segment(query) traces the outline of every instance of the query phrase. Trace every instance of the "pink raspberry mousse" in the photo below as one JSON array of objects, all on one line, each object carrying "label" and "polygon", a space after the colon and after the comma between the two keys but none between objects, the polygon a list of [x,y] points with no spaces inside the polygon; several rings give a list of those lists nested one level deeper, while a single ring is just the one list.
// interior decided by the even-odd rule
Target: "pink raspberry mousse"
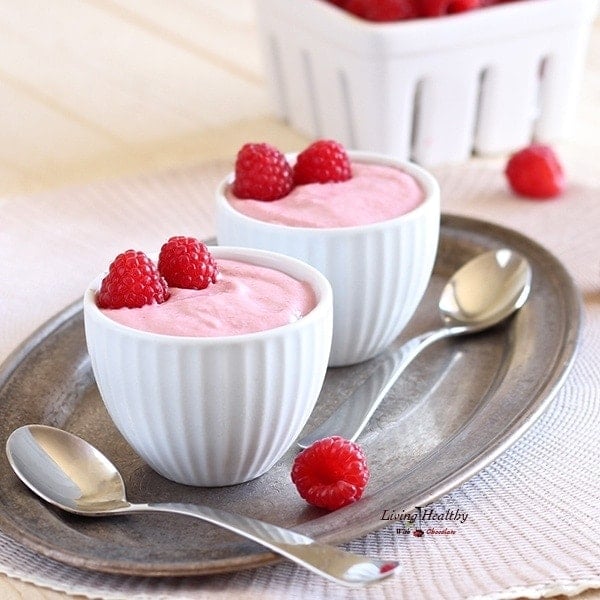
[{"label": "pink raspberry mousse", "polygon": [[425,193],[416,180],[409,174],[395,167],[368,163],[353,162],[352,166],[353,176],[344,182],[306,184],[296,186],[289,194],[278,200],[268,202],[259,200],[236,198],[229,186],[226,192],[227,199],[235,210],[250,217],[271,223],[299,227],[322,228],[335,228],[365,225],[392,219],[408,213],[416,208],[424,201]]},{"label": "pink raspberry mousse", "polygon": [[282,326],[299,320],[313,309],[317,303],[315,295],[309,284],[298,280],[278,270],[235,260],[219,259],[218,263],[219,273],[217,282],[202,290],[170,288],[171,296],[165,303],[147,305],[140,308],[100,309],[106,316],[122,325],[153,333],[179,336],[200,337],[230,336],[258,332]]}]

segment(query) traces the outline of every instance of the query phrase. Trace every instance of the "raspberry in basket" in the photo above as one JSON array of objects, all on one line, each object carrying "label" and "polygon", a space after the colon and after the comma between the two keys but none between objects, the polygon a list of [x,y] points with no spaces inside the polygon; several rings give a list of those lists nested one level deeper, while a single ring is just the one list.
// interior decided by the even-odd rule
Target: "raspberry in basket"
[{"label": "raspberry in basket", "polygon": [[346,10],[354,15],[370,21],[381,22],[395,21],[409,19],[418,18],[420,14],[418,5],[420,0],[347,0],[345,3],[335,2],[338,6],[342,6]]},{"label": "raspberry in basket", "polygon": [[233,185],[233,193],[240,199],[255,199],[269,201],[279,199],[288,194],[293,186],[293,176],[291,167],[282,153],[272,145],[264,143],[246,143],[238,152],[235,165],[235,179]]},{"label": "raspberry in basket", "polygon": [[97,299],[98,307],[113,309],[128,307],[129,308],[138,308],[147,304],[161,303],[168,299],[170,295],[167,283],[160,274],[156,266],[145,253],[130,249],[118,255],[110,265],[108,274],[102,280]]},{"label": "raspberry in basket", "polygon": [[187,289],[204,289],[211,283],[216,283],[218,269],[215,260],[204,243],[192,237],[174,236],[169,239],[162,247],[159,255],[158,268],[161,274],[170,286]]},{"label": "raspberry in basket", "polygon": [[422,16],[431,17],[442,16],[448,14],[464,12],[470,10],[481,7],[481,0],[419,0]]},{"label": "raspberry in basket", "polygon": [[539,200],[554,198],[563,192],[565,185],[565,179],[562,166],[553,149],[549,146],[541,144],[533,144],[512,155],[508,161],[505,170],[505,174],[512,190],[519,195]]},{"label": "raspberry in basket", "polygon": [[359,445],[355,443],[338,436],[333,436],[316,441],[297,455],[292,468],[291,477],[301,497],[314,506],[331,510],[335,510],[360,499],[369,479],[369,472],[365,454]]},{"label": "raspberry in basket", "polygon": [[322,183],[346,181],[352,177],[352,172],[349,158],[344,147],[336,141],[330,140],[318,140],[299,153],[294,168],[294,183],[297,185],[313,183]]}]

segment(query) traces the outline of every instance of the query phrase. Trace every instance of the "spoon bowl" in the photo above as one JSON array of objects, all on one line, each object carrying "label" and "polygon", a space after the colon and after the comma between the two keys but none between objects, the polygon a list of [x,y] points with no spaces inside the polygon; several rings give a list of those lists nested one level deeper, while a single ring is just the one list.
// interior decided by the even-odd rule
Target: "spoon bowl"
[{"label": "spoon bowl", "polygon": [[388,352],[379,365],[367,379],[358,386],[346,401],[341,404],[331,416],[314,430],[297,441],[300,447],[305,448],[321,438],[337,435],[353,441],[357,439],[375,411],[404,370],[421,351],[434,342],[444,338],[480,332],[504,321],[524,305],[530,293],[532,273],[530,264],[523,256],[507,248],[485,252],[475,257],[460,268],[448,281],[442,291],[438,306],[442,327],[416,336],[398,348]]},{"label": "spoon bowl", "polygon": [[531,267],[524,257],[508,249],[501,249],[480,254],[461,267],[450,279],[443,288],[438,305],[439,312],[446,327],[461,326],[469,328],[462,333],[474,333],[491,327],[503,321],[523,306],[529,295],[531,284]]},{"label": "spoon bowl", "polygon": [[13,470],[32,491],[49,503],[59,508],[75,514],[94,516],[121,509],[129,505],[126,498],[124,481],[119,471],[100,451],[80,438],[65,431],[42,425],[28,425],[15,430],[8,438],[6,446],[7,456]]},{"label": "spoon bowl", "polygon": [[47,502],[67,512],[85,516],[105,516],[149,512],[175,513],[203,520],[233,532],[255,542],[332,581],[350,587],[364,586],[387,577],[399,569],[398,561],[380,560],[362,556],[320,543],[300,533],[248,517],[214,508],[190,503],[132,503],[127,500],[124,481],[117,469],[101,452],[84,440],[62,429],[36,424],[23,426],[13,431],[6,442],[6,453],[12,469],[28,488]]}]

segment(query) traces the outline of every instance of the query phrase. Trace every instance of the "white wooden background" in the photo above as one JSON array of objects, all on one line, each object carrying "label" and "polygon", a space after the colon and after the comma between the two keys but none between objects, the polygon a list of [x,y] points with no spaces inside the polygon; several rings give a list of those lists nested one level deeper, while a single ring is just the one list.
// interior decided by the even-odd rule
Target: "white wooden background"
[{"label": "white wooden background", "polygon": [[241,143],[257,136],[267,137],[264,123],[268,122],[270,135],[281,142],[289,139],[290,148],[296,144],[296,135],[269,119],[270,105],[265,91],[251,0],[3,0],[0,4],[0,196],[50,188],[69,183],[196,162],[209,158],[231,158]]},{"label": "white wooden background", "polygon": [[[284,150],[297,149],[306,139],[273,118],[265,87],[252,0],[0,0],[0,196],[20,194],[96,179],[149,171],[222,158],[231,159],[241,144],[251,139],[277,142]],[[595,168],[596,158],[588,149],[596,145],[600,126],[600,20],[592,35],[575,141],[569,150],[588,167]]]}]

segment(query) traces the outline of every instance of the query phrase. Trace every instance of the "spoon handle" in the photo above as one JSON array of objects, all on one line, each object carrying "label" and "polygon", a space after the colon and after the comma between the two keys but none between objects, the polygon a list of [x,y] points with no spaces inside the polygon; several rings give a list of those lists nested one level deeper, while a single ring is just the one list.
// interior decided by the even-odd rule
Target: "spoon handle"
[{"label": "spoon handle", "polygon": [[418,335],[393,351],[389,351],[387,355],[375,369],[333,413],[330,417],[314,430],[296,442],[300,447],[305,448],[321,438],[337,435],[354,442],[361,433],[375,411],[404,370],[421,351],[432,343],[443,338],[455,334],[453,328],[445,327]]},{"label": "spoon handle", "polygon": [[374,559],[347,552],[332,546],[322,544],[300,533],[248,517],[201,505],[178,503],[148,503],[146,504],[131,504],[118,512],[122,513],[159,512],[175,513],[197,518],[226,529],[253,541],[334,582],[351,587],[362,586],[382,579],[392,574],[399,566],[399,562]]}]

